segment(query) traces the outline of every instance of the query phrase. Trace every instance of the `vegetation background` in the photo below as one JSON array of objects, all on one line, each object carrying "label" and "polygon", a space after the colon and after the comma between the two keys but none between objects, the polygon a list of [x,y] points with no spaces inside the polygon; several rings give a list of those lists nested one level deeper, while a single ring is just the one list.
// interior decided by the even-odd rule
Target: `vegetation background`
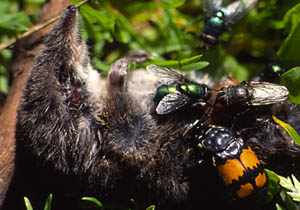
[{"label": "vegetation background", "polygon": [[[242,20],[230,27],[225,33],[220,36],[218,45],[210,50],[203,49],[200,37],[205,18],[201,0],[112,0],[92,0],[80,8],[82,29],[82,34],[90,48],[90,53],[94,67],[104,74],[108,71],[110,64],[130,50],[142,49],[157,55],[151,62],[163,64],[167,66],[190,71],[201,69],[201,72],[208,73],[216,81],[232,72],[234,78],[240,81],[247,80],[256,75],[260,74],[271,61],[280,61],[287,69],[291,69],[290,73],[281,78],[281,83],[286,84],[291,92],[290,99],[295,103],[300,104],[299,89],[300,74],[298,66],[300,66],[300,2],[296,0],[259,0],[257,6],[248,13]],[[45,0],[0,0],[0,44],[5,43],[10,39],[23,34],[38,23],[40,13]],[[14,55],[17,48],[11,45],[5,49],[0,48],[0,113],[6,97],[11,94],[10,89],[18,72],[12,70],[16,61]],[[26,51],[26,47],[18,50],[19,55]],[[80,0],[71,0],[75,5]],[[0,123],[0,141],[1,137],[1,121]],[[231,2],[224,0],[224,4]]]},{"label": "vegetation background", "polygon": [[[204,71],[210,74],[216,80],[230,72],[239,81],[246,80],[263,71],[266,65],[271,61],[280,61],[288,68],[297,66],[300,62],[299,54],[300,50],[300,5],[298,0],[259,0],[257,6],[248,13],[242,20],[231,27],[220,37],[218,46],[208,51],[201,48],[202,43],[199,39],[205,18],[201,0],[150,0],[146,1],[130,0],[100,0],[96,1],[90,1],[89,5],[82,6],[80,10],[82,17],[82,35],[88,42],[94,67],[100,71],[107,72],[111,63],[122,56],[130,50],[141,49],[158,54],[155,60],[180,60],[202,54],[202,59],[210,64]],[[13,37],[25,32],[37,23],[41,7],[45,0],[0,0],[0,7],[0,43],[4,43]],[[12,61],[12,46],[0,51],[0,92],[7,94],[11,83],[8,68]],[[195,65],[189,69],[196,70],[202,67]],[[76,3],[80,0],[72,0],[71,2]],[[224,0],[224,4],[231,2]]]}]

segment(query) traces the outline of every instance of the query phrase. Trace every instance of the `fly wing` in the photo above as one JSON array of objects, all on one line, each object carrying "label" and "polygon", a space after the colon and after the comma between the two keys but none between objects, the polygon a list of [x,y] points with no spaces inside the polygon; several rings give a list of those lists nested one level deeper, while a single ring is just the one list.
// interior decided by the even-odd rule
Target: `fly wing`
[{"label": "fly wing", "polygon": [[168,85],[175,82],[185,82],[186,80],[186,78],[181,74],[175,71],[168,68],[152,64],[146,67],[147,71],[148,71],[158,77],[159,82],[162,84]]},{"label": "fly wing", "polygon": [[236,1],[230,4],[225,8],[224,12],[226,20],[225,23],[227,26],[235,23],[242,19],[257,3],[257,0],[239,0],[241,1]]},{"label": "fly wing", "polygon": [[156,108],[156,113],[160,115],[170,114],[171,113],[177,110],[185,105],[189,102],[189,97],[177,91],[178,92],[167,94],[169,95],[164,96],[160,102],[158,104]]},{"label": "fly wing", "polygon": [[265,82],[246,82],[245,85],[247,88],[251,90],[252,94],[251,100],[248,101],[247,104],[252,106],[256,106],[273,104],[281,102],[286,100],[288,97],[289,92],[286,87],[277,84]]},{"label": "fly wing", "polygon": [[210,17],[214,15],[215,12],[221,9],[222,5],[222,0],[204,0],[202,1],[203,3],[203,9],[205,13],[206,17]]}]

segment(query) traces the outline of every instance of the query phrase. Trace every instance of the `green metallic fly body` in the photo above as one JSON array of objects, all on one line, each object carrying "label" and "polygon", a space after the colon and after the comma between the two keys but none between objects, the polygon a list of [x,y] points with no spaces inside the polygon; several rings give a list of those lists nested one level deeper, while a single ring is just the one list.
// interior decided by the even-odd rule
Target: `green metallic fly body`
[{"label": "green metallic fly body", "polygon": [[163,67],[155,65],[147,66],[147,70],[158,76],[163,84],[157,88],[153,101],[157,103],[156,112],[157,114],[162,115],[169,114],[189,104],[193,105],[198,104],[202,102],[207,103],[211,96],[211,89],[207,85],[194,82],[188,80],[182,75],[170,69]]},{"label": "green metallic fly body", "polygon": [[199,84],[194,82],[186,82],[183,84],[179,84],[175,82],[174,84],[167,85],[163,85],[158,88],[153,100],[156,102],[158,102],[164,97],[169,94],[173,94],[177,92],[178,91],[182,93],[184,93],[188,95],[192,98],[196,98],[194,99],[201,98],[205,98],[208,90],[208,88],[207,86],[203,84]]},{"label": "green metallic fly body", "polygon": [[280,63],[278,62],[272,62],[267,65],[263,74],[262,80],[268,82],[273,82],[278,83],[279,81],[280,76],[288,70]]},{"label": "green metallic fly body", "polygon": [[203,43],[205,49],[209,49],[213,46],[217,44],[218,38],[222,33],[226,31],[227,27],[237,22],[245,16],[249,11],[251,9],[257,4],[257,0],[250,0],[246,1],[246,0],[235,1],[224,7],[222,0],[203,0],[203,9],[205,13],[206,19],[203,27],[201,36],[200,37]]}]

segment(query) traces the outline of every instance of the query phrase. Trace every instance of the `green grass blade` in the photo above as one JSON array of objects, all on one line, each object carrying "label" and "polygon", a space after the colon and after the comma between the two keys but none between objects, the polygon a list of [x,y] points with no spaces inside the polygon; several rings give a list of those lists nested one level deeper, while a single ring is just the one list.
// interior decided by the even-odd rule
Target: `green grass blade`
[{"label": "green grass blade", "polygon": [[32,206],[29,199],[26,197],[24,197],[24,199],[25,205],[27,210],[33,210]]},{"label": "green grass blade", "polygon": [[51,194],[50,193],[46,201],[44,208],[44,210],[51,210],[51,204],[53,195]]},{"label": "green grass blade", "polygon": [[294,141],[300,146],[300,137],[297,133],[293,127],[286,123],[278,119],[278,118],[273,115],[273,120],[283,128],[284,128]]},{"label": "green grass blade", "polygon": [[288,88],[289,92],[289,99],[292,103],[299,104],[300,104],[300,92],[299,88],[300,84],[300,67],[294,67],[283,74],[281,75],[280,80],[280,84],[285,86]]},{"label": "green grass blade", "polygon": [[95,204],[99,207],[100,210],[104,210],[103,204],[97,199],[93,197],[83,197],[82,200],[90,201],[91,202]]}]

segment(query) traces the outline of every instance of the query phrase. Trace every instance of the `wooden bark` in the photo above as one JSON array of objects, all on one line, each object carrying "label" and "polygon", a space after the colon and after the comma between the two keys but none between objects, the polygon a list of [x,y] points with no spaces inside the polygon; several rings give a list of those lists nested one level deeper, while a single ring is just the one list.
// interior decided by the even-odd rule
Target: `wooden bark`
[{"label": "wooden bark", "polygon": [[[31,69],[34,58],[38,53],[41,47],[42,39],[51,29],[53,25],[52,24],[37,32],[31,36],[18,41],[14,48],[14,53],[10,68],[9,69],[13,76],[13,83],[8,94],[5,104],[1,111],[0,120],[0,207],[3,202],[14,172],[15,166],[14,162],[15,158],[15,129],[17,110],[20,100],[21,95]],[[43,22],[60,13],[70,4],[67,0],[52,0],[47,2],[41,11],[40,22]]]}]

